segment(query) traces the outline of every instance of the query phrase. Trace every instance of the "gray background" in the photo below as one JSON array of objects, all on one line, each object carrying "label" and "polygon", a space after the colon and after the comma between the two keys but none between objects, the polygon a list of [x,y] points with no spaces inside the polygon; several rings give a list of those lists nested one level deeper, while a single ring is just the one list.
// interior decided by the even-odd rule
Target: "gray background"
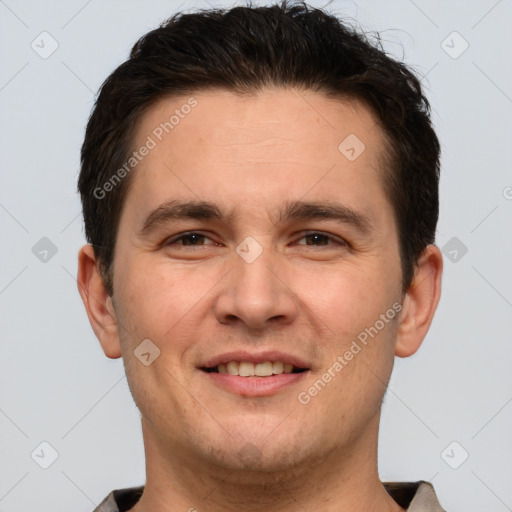
[{"label": "gray background", "polygon": [[[124,60],[136,39],[178,10],[233,4],[212,2],[63,0],[47,2],[0,0],[0,75],[1,143],[0,221],[2,237],[2,263],[0,267],[1,345],[0,370],[0,512],[72,510],[90,512],[111,489],[144,484],[144,464],[139,415],[128,390],[121,360],[107,360],[89,325],[76,287],[77,251],[84,242],[79,200],[75,192],[81,142],[95,93],[108,74]],[[512,73],[510,67],[512,4],[511,0],[454,1],[398,0],[383,2],[334,2],[326,9],[354,20],[366,30],[380,30],[388,51],[412,64],[422,75],[434,108],[433,116],[443,147],[440,220],[437,243],[446,252],[442,297],[434,323],[420,351],[411,358],[397,361],[383,410],[379,457],[382,480],[432,480],[441,502],[449,512],[512,511],[512,352],[510,320],[512,315],[512,171]],[[39,53],[51,50],[54,39],[59,46],[46,60]],[[59,456],[46,470],[40,467],[54,460],[47,441]],[[48,238],[58,251],[53,253],[43,236]]]}]

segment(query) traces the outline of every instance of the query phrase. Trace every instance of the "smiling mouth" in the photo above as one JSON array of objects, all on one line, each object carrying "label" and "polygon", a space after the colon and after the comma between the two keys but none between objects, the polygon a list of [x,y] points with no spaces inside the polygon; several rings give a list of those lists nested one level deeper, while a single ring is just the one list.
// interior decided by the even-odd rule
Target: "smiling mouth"
[{"label": "smiling mouth", "polygon": [[255,364],[247,361],[230,361],[226,363],[222,363],[217,366],[211,367],[203,367],[202,370],[208,373],[217,373],[245,377],[269,377],[275,375],[298,373],[306,372],[309,368],[303,368],[297,367],[289,363],[284,363],[281,361],[267,361]]}]

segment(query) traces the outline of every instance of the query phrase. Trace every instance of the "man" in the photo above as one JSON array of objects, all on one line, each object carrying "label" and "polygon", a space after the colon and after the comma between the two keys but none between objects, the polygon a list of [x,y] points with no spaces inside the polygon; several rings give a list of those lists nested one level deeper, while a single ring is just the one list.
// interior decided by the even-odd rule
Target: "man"
[{"label": "man", "polygon": [[438,211],[439,143],[429,120],[429,105],[414,74],[332,16],[304,4],[284,4],[177,15],[138,41],[127,60],[104,82],[86,130],[79,183],[88,242],[79,253],[79,289],[92,326],[107,357],[123,359],[131,392],[141,413],[147,476],[145,486],[114,491],[95,509],[102,512],[248,511],[395,512],[443,511],[430,483],[381,483],[377,469],[377,444],[381,404],[396,356],[408,357],[417,351],[430,326],[440,296],[442,257],[434,242]]}]

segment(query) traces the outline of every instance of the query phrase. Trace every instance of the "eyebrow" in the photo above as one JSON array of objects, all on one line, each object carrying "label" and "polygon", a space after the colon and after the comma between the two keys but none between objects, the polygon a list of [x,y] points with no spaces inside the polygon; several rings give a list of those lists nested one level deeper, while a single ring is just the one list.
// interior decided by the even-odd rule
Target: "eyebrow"
[{"label": "eyebrow", "polygon": [[365,235],[369,234],[374,230],[373,223],[369,217],[361,212],[350,208],[341,204],[329,202],[325,203],[314,202],[292,201],[286,203],[284,208],[279,217],[279,222],[284,222],[290,220],[317,220],[322,219],[335,220],[352,226]]},{"label": "eyebrow", "polygon": [[[277,218],[277,224],[295,220],[317,220],[322,219],[339,221],[341,223],[350,225],[365,235],[370,234],[374,229],[371,219],[363,213],[338,203],[328,202],[318,202],[288,201],[280,211]],[[235,216],[233,211],[226,213],[216,204],[206,201],[190,201],[170,200],[155,208],[146,218],[140,232],[140,236],[146,236],[158,228],[173,220],[193,219],[197,220],[214,219],[226,222],[231,221]]]},{"label": "eyebrow", "polygon": [[204,201],[184,201],[172,200],[164,203],[159,206],[150,213],[145,220],[139,235],[147,235],[159,227],[171,220],[192,219],[215,219],[227,221],[233,216],[224,214],[218,206],[210,202]]}]

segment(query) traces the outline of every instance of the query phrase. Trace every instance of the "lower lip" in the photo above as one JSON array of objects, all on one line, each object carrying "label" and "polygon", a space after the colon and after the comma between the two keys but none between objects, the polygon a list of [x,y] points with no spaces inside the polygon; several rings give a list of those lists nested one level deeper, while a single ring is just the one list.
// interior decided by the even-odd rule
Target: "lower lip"
[{"label": "lower lip", "polygon": [[236,394],[253,397],[264,396],[270,396],[301,381],[310,372],[308,370],[298,373],[286,373],[264,377],[244,377],[227,374],[222,374],[214,372],[202,372],[208,377],[212,379],[213,383],[223,389]]}]

